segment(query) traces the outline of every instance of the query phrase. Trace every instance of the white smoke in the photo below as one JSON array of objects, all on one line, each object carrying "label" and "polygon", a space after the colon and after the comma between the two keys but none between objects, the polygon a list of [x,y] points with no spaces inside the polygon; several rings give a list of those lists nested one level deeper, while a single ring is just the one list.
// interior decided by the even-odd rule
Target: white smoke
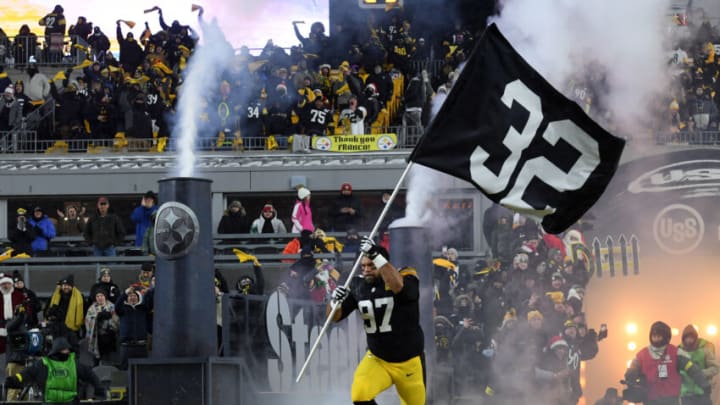
[{"label": "white smoke", "polygon": [[[408,185],[406,197],[406,206],[405,217],[393,222],[392,226],[423,226],[434,230],[430,235],[433,239],[431,245],[438,246],[446,243],[456,235],[456,226],[467,218],[457,218],[448,216],[437,204],[438,194],[452,188],[458,183],[464,183],[463,181],[441,172],[421,165],[413,165],[408,175]],[[437,93],[432,101],[431,110],[431,116],[435,116],[447,97],[447,93]],[[455,76],[463,69],[461,65]]]},{"label": "white smoke", "polygon": [[197,47],[189,61],[186,75],[179,91],[178,112],[178,119],[175,124],[172,136],[178,140],[178,155],[177,174],[182,177],[192,177],[196,158],[194,149],[199,130],[198,122],[204,109],[204,100],[214,91],[218,91],[221,73],[233,59],[233,49],[228,45],[223,33],[215,20],[209,23],[201,21],[202,37],[203,43]]},{"label": "white smoke", "polygon": [[588,78],[590,72],[584,71],[589,63],[594,63],[605,72],[607,81],[605,91],[597,97],[602,99],[611,116],[602,118],[610,121],[610,130],[617,128],[635,137],[646,131],[653,119],[650,115],[651,104],[657,100],[657,94],[669,85],[670,81],[666,72],[667,53],[663,43],[670,24],[667,16],[670,1],[666,0],[590,0],[581,2],[569,0],[501,0],[501,14],[492,19],[517,50],[528,62],[560,91],[565,91],[571,78]]}]

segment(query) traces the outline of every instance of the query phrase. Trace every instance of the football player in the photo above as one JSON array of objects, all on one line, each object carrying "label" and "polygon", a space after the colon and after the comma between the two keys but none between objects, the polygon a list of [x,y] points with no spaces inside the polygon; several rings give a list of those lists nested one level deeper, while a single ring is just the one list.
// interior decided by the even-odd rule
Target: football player
[{"label": "football player", "polygon": [[[419,322],[419,282],[415,268],[396,269],[388,260],[389,254],[383,247],[377,246],[369,237],[364,237],[359,248],[363,255],[361,259],[361,275],[353,279],[348,288],[341,286],[334,291],[333,298],[339,306],[332,319],[337,322],[343,319],[357,308],[363,321],[369,349],[357,367],[354,376],[351,391],[351,397],[354,404],[370,405],[376,404],[374,397],[394,384],[403,405],[424,405],[426,400],[423,346],[424,338]],[[332,307],[329,303],[326,311],[330,312]]]}]

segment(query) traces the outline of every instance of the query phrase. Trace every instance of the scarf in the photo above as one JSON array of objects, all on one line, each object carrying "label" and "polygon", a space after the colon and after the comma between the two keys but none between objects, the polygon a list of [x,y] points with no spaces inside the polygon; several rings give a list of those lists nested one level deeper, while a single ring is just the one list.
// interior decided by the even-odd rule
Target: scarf
[{"label": "scarf", "polygon": [[[78,331],[83,324],[83,299],[82,295],[78,289],[73,287],[65,319],[65,324],[71,331]],[[57,286],[51,298],[50,306],[57,306],[60,304],[61,296],[61,291],[60,286]]]},{"label": "scarf", "polygon": [[665,352],[667,345],[664,345],[660,347],[656,347],[652,345],[649,345],[648,348],[650,354],[652,358],[656,360],[661,358]]},{"label": "scarf", "polygon": [[275,233],[275,230],[272,223],[272,217],[271,219],[267,219],[263,218],[263,225],[261,231],[262,234],[271,233]]}]

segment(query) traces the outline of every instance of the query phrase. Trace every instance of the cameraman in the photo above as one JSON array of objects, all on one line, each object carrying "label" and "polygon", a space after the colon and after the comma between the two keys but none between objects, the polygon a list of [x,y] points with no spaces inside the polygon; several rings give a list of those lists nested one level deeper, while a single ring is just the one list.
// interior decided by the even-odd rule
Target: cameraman
[{"label": "cameraman", "polygon": [[631,402],[642,402],[648,405],[664,405],[679,404],[682,380],[681,371],[684,371],[710,398],[711,390],[710,383],[703,374],[699,366],[695,365],[683,350],[678,350],[678,347],[670,343],[672,336],[670,326],[659,321],[652,324],[649,337],[650,345],[642,349],[632,361],[625,373],[625,379],[631,387],[637,381],[644,380],[648,396],[640,401],[635,399]]},{"label": "cameraman", "polygon": [[106,399],[106,394],[97,376],[90,367],[78,362],[75,354],[70,351],[70,344],[64,336],[54,339],[52,349],[48,356],[44,356],[29,367],[16,374],[8,376],[5,381],[6,386],[15,389],[20,389],[25,385],[33,383],[38,384],[40,391],[44,393],[44,404],[79,404],[78,381],[82,380],[92,385],[95,389],[94,396],[98,399]]},{"label": "cameraman", "polygon": [[32,243],[35,239],[37,235],[34,227],[28,225],[26,216],[27,210],[23,208],[18,208],[16,212],[17,214],[17,224],[15,228],[11,230],[8,238],[11,243],[11,247],[14,249],[13,256],[23,253],[30,255],[32,252]]}]

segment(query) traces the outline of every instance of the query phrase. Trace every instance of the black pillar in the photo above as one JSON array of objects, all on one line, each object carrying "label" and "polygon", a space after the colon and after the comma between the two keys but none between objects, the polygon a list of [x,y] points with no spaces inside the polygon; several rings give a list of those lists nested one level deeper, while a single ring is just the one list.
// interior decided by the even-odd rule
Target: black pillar
[{"label": "black pillar", "polygon": [[154,238],[156,246],[156,278],[152,357],[157,359],[176,357],[207,357],[216,355],[216,305],[214,289],[214,264],[212,240],[211,203],[211,180],[198,178],[167,178],[159,181],[159,200],[162,204],[157,213]]}]

